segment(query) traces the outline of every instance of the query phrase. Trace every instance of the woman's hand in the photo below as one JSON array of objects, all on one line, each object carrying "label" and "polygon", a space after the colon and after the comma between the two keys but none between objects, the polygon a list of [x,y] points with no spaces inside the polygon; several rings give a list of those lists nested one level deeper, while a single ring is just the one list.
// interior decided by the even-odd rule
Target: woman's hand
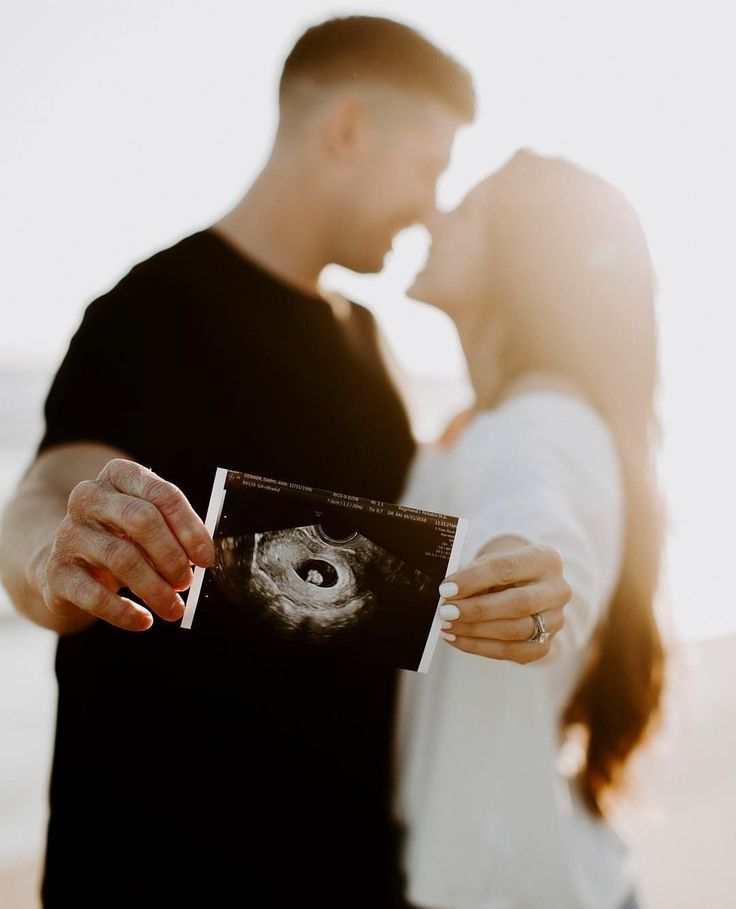
[{"label": "woman's hand", "polygon": [[[522,664],[539,660],[549,652],[553,638],[564,626],[564,606],[571,599],[572,591],[564,577],[562,560],[558,552],[550,547],[530,544],[521,537],[498,537],[487,544],[476,559],[464,568],[447,577],[439,589],[444,601],[440,608],[440,616],[445,620],[443,637],[456,649],[494,659],[509,660]],[[534,614],[540,617],[549,636],[543,644],[528,641],[538,630]]]}]

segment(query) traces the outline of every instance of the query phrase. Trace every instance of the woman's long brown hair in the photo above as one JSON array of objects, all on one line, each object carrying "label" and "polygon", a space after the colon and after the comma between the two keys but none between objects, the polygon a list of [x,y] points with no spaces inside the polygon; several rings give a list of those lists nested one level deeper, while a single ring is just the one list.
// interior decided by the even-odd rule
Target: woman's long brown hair
[{"label": "woman's long brown hair", "polygon": [[580,388],[611,429],[617,445],[624,483],[626,516],[623,564],[615,592],[591,643],[590,658],[562,717],[562,733],[576,727],[586,731],[586,759],[579,778],[584,798],[594,815],[604,814],[605,796],[620,784],[627,759],[645,737],[660,707],[666,653],[655,616],[663,539],[664,509],[655,471],[659,432],[656,411],[658,367],[653,268],[644,234],[636,213],[622,194],[600,178],[565,161],[521,151],[482,185],[490,216],[489,275],[492,291],[484,303],[497,309],[508,332],[503,367],[507,380],[535,369],[565,374]]}]

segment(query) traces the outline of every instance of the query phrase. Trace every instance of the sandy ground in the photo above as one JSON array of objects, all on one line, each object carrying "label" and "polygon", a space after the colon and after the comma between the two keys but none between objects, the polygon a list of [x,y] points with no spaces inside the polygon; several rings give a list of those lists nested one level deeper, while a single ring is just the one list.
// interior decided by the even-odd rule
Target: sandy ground
[{"label": "sandy ground", "polygon": [[[665,733],[636,768],[638,797],[635,806],[622,809],[617,824],[632,847],[644,909],[732,909],[736,904],[736,651],[736,634],[688,645],[678,663],[676,687]],[[53,636],[20,620],[8,617],[0,621],[0,731],[0,905],[5,909],[36,909],[39,905],[37,890],[46,810],[45,799],[56,693],[52,674]]]},{"label": "sandy ground", "polygon": [[672,702],[666,733],[638,767],[643,806],[631,814],[622,827],[639,869],[644,909],[730,909],[736,907],[736,695],[736,634],[688,645],[682,654],[672,692]]},{"label": "sandy ground", "polygon": [[52,668],[55,636],[20,619],[4,617],[0,622],[0,759],[0,906],[4,909],[27,909],[40,905],[36,897],[36,880],[39,869],[46,814],[46,793],[52,742],[56,694]]}]

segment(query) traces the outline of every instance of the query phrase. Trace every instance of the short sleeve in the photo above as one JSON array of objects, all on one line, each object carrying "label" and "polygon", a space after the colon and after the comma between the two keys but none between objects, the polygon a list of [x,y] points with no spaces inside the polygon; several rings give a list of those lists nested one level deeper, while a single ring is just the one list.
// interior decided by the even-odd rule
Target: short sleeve
[{"label": "short sleeve", "polygon": [[109,292],[89,305],[53,381],[45,403],[45,431],[36,453],[60,443],[90,441],[108,444],[149,467],[173,430],[184,427],[190,405],[186,393],[182,363],[191,348],[191,321],[187,319],[186,295],[145,275],[136,275],[134,271]]}]

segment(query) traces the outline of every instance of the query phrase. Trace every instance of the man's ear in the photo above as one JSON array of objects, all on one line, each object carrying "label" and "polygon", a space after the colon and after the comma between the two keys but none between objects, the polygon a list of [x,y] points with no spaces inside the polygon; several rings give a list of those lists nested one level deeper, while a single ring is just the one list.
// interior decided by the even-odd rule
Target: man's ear
[{"label": "man's ear", "polygon": [[350,160],[360,154],[366,142],[368,130],[368,112],[364,103],[353,95],[342,94],[336,97],[326,110],[322,125],[323,149],[332,160]]}]

